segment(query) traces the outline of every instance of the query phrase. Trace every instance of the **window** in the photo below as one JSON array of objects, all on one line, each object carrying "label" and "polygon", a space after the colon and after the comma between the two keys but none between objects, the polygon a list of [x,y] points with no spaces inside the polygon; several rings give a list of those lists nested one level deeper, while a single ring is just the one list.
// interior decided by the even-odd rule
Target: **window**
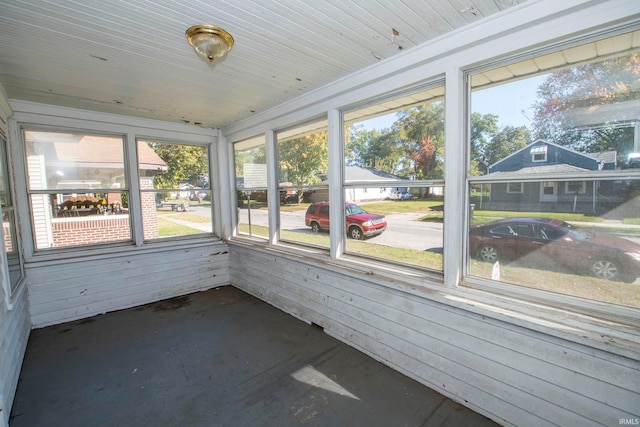
[{"label": "window", "polygon": [[[267,194],[267,166],[265,137],[263,135],[234,143],[236,188],[237,196],[238,234],[265,238],[269,238],[269,215]],[[290,196],[288,200],[284,192],[284,198],[281,202],[286,203],[293,200]]]},{"label": "window", "polygon": [[313,221],[305,214],[310,204],[329,201],[328,184],[328,145],[327,120],[323,119],[277,132],[278,188],[280,195],[279,213],[280,217],[280,240],[301,243],[328,248],[330,244],[327,228],[313,227]]},{"label": "window", "polygon": [[212,203],[209,181],[209,171],[208,150],[206,146],[201,146],[144,140],[137,140],[137,146],[144,239],[146,240],[206,233],[212,233]]},{"label": "window", "polygon": [[565,192],[568,193],[577,193],[582,194],[586,193],[586,181],[569,181],[565,182]]},{"label": "window", "polygon": [[0,201],[2,213],[2,219],[4,243],[4,249],[6,256],[9,276],[7,294],[8,298],[16,291],[17,287],[24,275],[24,269],[20,243],[18,239],[15,208],[11,191],[12,185],[7,167],[8,166],[7,145],[4,136],[0,132]]},{"label": "window", "polygon": [[[640,239],[640,170],[627,165],[628,156],[640,149],[634,142],[636,113],[640,83],[638,43],[640,32],[636,31],[554,52],[545,52],[521,62],[483,69],[471,73],[471,150],[469,204],[474,206],[470,222],[468,283],[474,284],[475,277],[603,302],[640,308]],[[524,224],[533,232],[526,236],[518,228]]]},{"label": "window", "polygon": [[90,245],[131,240],[128,209],[128,185],[125,172],[123,137],[113,136],[24,130],[24,139],[26,146],[28,180],[27,185],[34,232],[35,248],[39,250]]},{"label": "window", "polygon": [[403,97],[384,100],[344,113],[345,128],[344,137],[344,190],[346,205],[346,252],[439,271],[443,269],[444,155],[444,87],[439,83],[433,83]]},{"label": "window", "polygon": [[547,145],[543,145],[541,146],[536,146],[532,147],[530,151],[532,158],[532,162],[546,162],[547,160]]},{"label": "window", "polygon": [[518,182],[509,182],[511,183],[507,183],[507,193],[523,193],[523,184]]}]

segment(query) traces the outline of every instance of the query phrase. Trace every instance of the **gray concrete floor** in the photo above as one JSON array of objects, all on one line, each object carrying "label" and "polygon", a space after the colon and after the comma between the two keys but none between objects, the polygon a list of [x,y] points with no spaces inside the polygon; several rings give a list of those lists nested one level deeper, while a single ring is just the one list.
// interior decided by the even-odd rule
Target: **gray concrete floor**
[{"label": "gray concrete floor", "polygon": [[78,321],[32,331],[10,420],[10,427],[35,426],[293,426],[494,426],[493,422],[465,408],[327,335],[318,327],[310,326],[235,288],[229,286]]}]

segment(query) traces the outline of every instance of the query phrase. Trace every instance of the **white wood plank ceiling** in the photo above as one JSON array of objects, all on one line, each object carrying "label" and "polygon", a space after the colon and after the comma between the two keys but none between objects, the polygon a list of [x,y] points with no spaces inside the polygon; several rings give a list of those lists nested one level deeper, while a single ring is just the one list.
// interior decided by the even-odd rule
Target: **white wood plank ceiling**
[{"label": "white wood plank ceiling", "polygon": [[[177,122],[186,122],[205,127],[222,127],[312,90],[458,28],[521,3],[526,0],[180,0],[133,1],[129,0],[0,0],[0,80],[9,98]],[[215,25],[230,31],[236,44],[225,61],[212,70],[197,57],[187,42],[184,33],[189,26],[204,23]]]}]

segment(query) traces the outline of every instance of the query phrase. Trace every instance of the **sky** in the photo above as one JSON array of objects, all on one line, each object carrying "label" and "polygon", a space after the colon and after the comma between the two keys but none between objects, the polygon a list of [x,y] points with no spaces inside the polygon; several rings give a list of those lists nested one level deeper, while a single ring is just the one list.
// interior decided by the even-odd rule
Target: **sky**
[{"label": "sky", "polygon": [[[498,123],[500,128],[507,126],[525,126],[530,127],[534,114],[532,107],[536,97],[536,89],[546,76],[541,76],[517,81],[507,84],[472,92],[472,112],[477,112],[483,114],[498,114]],[[395,113],[357,123],[367,129],[379,129],[390,128],[395,120]],[[508,100],[508,102],[497,102],[500,100]]]}]

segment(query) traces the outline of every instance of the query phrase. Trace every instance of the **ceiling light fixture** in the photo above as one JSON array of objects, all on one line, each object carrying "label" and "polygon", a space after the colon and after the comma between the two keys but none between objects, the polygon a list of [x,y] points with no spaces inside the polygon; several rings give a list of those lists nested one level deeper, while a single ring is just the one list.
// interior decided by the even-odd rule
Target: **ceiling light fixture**
[{"label": "ceiling light fixture", "polygon": [[196,25],[189,28],[186,32],[186,37],[198,55],[213,68],[224,60],[234,44],[234,39],[228,32],[220,28],[210,25]]}]

